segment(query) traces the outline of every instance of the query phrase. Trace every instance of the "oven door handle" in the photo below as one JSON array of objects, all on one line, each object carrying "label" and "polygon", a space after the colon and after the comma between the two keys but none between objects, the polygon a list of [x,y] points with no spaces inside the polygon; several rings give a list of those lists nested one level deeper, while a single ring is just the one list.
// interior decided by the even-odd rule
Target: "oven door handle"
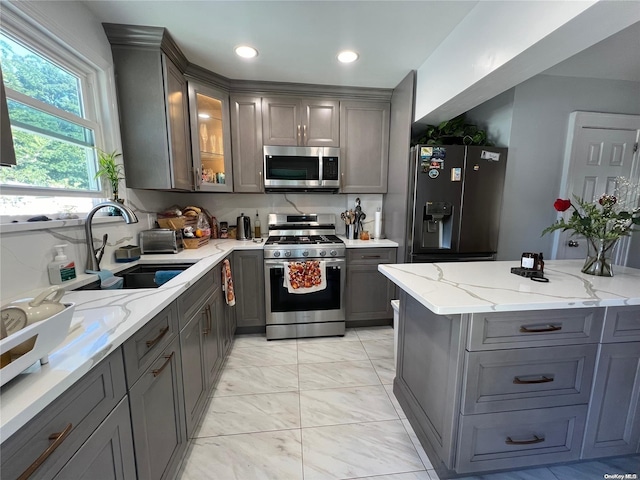
[{"label": "oven door handle", "polygon": [[[290,262],[305,261],[307,259],[299,259],[283,260],[279,259],[277,260],[273,259],[264,260],[265,267],[275,267],[284,268],[285,265]],[[321,261],[325,261],[325,265],[327,268],[334,267],[344,267],[346,264],[346,259],[333,259],[329,260],[319,260]]]}]

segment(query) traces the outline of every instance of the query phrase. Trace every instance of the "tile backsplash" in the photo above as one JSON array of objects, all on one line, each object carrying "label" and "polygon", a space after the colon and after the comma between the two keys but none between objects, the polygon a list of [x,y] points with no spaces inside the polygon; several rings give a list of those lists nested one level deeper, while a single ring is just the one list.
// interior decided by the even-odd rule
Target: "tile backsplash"
[{"label": "tile backsplash", "polygon": [[[344,224],[340,219],[340,213],[350,208],[355,208],[355,199],[360,197],[362,210],[368,215],[363,227],[372,233],[374,214],[377,208],[382,207],[383,195],[379,194],[347,195],[333,194],[196,194],[136,190],[127,190],[127,203],[137,214],[140,223],[129,225],[118,221],[106,223],[94,221],[93,232],[96,247],[106,232],[109,236],[101,267],[107,269],[114,264],[114,251],[121,246],[138,243],[138,231],[153,228],[156,213],[175,204],[182,206],[197,205],[205,208],[220,221],[225,221],[234,226],[237,217],[243,213],[251,217],[253,227],[257,210],[261,220],[263,235],[267,234],[267,217],[269,213],[335,213],[338,234],[345,234]],[[0,230],[0,300],[2,304],[24,295],[49,286],[47,266],[54,258],[54,245],[68,244],[67,255],[75,260],[77,272],[82,274],[86,261],[86,246],[84,226],[77,221],[70,221],[66,226],[29,231],[18,231]]]}]

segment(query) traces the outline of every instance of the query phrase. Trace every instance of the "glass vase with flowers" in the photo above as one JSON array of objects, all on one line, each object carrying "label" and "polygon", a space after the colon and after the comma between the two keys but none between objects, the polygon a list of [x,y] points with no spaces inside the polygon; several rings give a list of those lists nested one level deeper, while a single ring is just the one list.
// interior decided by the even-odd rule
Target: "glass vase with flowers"
[{"label": "glass vase with flowers", "polygon": [[568,199],[557,199],[554,203],[554,208],[559,212],[564,212],[572,208],[572,212],[568,219],[562,218],[543,230],[542,235],[558,230],[566,231],[571,229],[572,235],[579,235],[584,236],[587,242],[587,257],[581,272],[598,276],[613,276],[611,261],[613,250],[617,242],[621,237],[629,235],[640,226],[639,186],[631,183],[623,177],[617,177],[616,182],[616,187],[613,194],[604,194],[595,202],[588,202],[574,195],[574,202]]}]

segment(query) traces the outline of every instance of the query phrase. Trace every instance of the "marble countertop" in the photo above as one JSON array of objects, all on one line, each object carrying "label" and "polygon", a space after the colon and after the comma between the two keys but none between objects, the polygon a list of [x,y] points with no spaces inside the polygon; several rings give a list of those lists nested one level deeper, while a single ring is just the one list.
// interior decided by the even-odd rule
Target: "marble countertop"
[{"label": "marble countertop", "polygon": [[385,239],[359,240],[351,240],[342,235],[338,235],[339,238],[344,241],[346,248],[376,248],[393,247],[397,247],[400,245],[396,242],[391,240]]},{"label": "marble countertop", "polygon": [[[230,253],[236,250],[258,250],[264,248],[264,242],[229,240],[213,240],[207,245],[198,249],[186,249],[176,254],[163,254],[143,255],[139,261],[107,266],[115,272],[139,264],[149,264],[194,263],[194,265],[157,289],[87,291],[69,291],[63,296],[62,302],[74,302],[76,306],[68,336],[49,356],[49,363],[42,366],[38,362],[0,389],[0,443],[12,435],[84,375],[103,358],[119,347],[132,335]],[[368,241],[346,241],[348,248],[390,247],[398,245],[388,240]],[[96,281],[96,275],[81,274],[77,280],[64,285],[68,290]],[[24,297],[34,296],[43,289],[32,292],[25,292]]]},{"label": "marble countertop", "polygon": [[379,265],[379,270],[402,289],[436,314],[453,314],[507,311],[535,310],[634,305],[640,305],[640,269],[614,266],[614,277],[597,277],[580,273],[584,260],[545,261],[544,273],[550,283],[540,283],[511,273],[510,268],[520,266],[516,261],[401,264],[389,264]]}]

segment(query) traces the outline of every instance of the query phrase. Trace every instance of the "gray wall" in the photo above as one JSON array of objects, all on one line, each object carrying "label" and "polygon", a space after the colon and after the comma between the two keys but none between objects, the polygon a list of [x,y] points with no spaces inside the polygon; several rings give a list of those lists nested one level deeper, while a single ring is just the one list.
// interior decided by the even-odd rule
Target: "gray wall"
[{"label": "gray wall", "polygon": [[[551,235],[541,236],[542,230],[555,221],[556,213],[552,206],[559,193],[569,114],[574,111],[586,111],[627,114],[640,114],[640,83],[636,82],[539,75],[513,88],[512,118],[508,144],[509,152],[498,251],[498,260],[518,260],[523,251],[543,252],[549,256],[553,240]],[[500,144],[505,140],[510,107],[507,93],[504,98],[497,97],[469,112],[469,118],[487,118],[486,128],[500,132]],[[633,255],[637,257],[640,250],[639,241],[635,238],[632,247]]]}]

